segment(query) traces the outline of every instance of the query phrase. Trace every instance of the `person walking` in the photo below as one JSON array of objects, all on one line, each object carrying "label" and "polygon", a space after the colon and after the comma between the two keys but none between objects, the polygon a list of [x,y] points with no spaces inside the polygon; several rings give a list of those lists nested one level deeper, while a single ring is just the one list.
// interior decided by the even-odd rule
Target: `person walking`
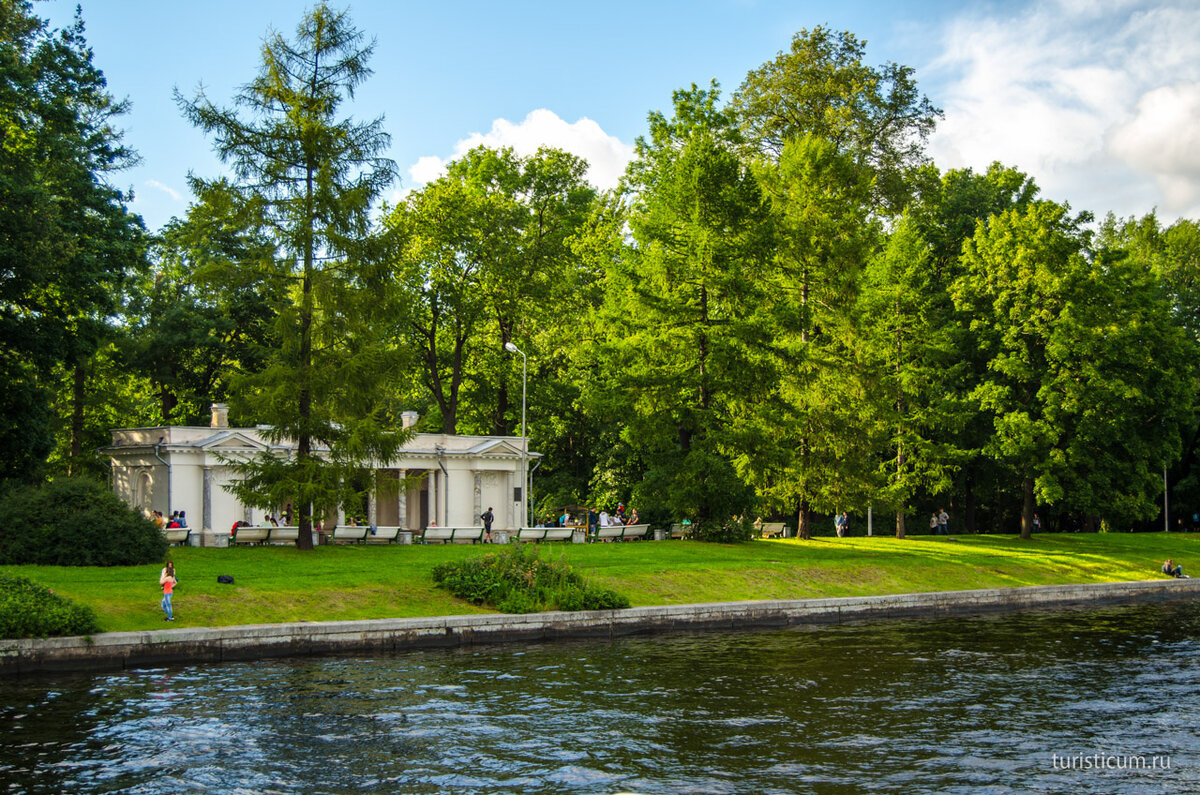
[{"label": "person walking", "polygon": [[492,541],[491,528],[494,521],[494,515],[492,507],[489,507],[485,513],[480,516],[485,530],[483,541],[485,543],[491,543]]},{"label": "person walking", "polygon": [[938,532],[938,528],[939,524],[938,515],[935,511],[934,513],[932,513],[929,525],[930,529],[930,534],[935,536]]},{"label": "person walking", "polygon": [[940,509],[938,516],[938,525],[940,534],[945,535],[949,535],[948,530],[949,515],[947,513],[944,509]]},{"label": "person walking", "polygon": [[162,589],[163,595],[161,606],[165,614],[164,621],[174,621],[173,613],[172,600],[174,587],[177,583],[174,566],[172,562],[168,562],[166,566],[162,571],[160,575],[160,584]]}]

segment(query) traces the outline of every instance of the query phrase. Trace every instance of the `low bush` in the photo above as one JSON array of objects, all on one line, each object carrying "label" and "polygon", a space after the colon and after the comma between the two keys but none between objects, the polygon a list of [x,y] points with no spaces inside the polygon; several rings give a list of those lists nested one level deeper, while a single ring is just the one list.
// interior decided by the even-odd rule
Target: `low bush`
[{"label": "low bush", "polygon": [[26,578],[8,573],[0,573],[0,638],[21,638],[84,635],[99,631],[97,617],[90,607],[77,604]]},{"label": "low bush", "polygon": [[129,507],[101,482],[81,478],[63,478],[40,486],[15,488],[0,498],[0,564],[23,564],[73,566],[101,566],[136,565],[161,561],[166,553],[167,543],[161,531],[154,523]]},{"label": "low bush", "polygon": [[696,523],[691,526],[691,537],[697,540],[718,543],[739,543],[749,541],[754,538],[754,532],[753,521],[747,517],[733,517],[723,520],[709,520]]},{"label": "low bush", "polygon": [[628,608],[629,598],[610,590],[590,586],[563,560],[542,560],[536,546],[513,544],[498,551],[467,560],[442,563],[433,568],[433,577],[436,584],[458,597],[480,605],[486,604],[506,613],[526,613],[554,610],[568,611]]}]

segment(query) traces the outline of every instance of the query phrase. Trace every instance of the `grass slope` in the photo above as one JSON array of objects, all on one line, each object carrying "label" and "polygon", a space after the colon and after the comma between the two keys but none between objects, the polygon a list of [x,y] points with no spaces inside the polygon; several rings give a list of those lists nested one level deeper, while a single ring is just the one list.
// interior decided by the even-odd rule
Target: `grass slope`
[{"label": "grass slope", "polygon": [[[1027,542],[1015,536],[920,536],[901,541],[890,537],[759,541],[733,546],[680,541],[548,546],[544,556],[563,557],[595,583],[625,593],[635,606],[725,601],[863,595],[1068,583],[1139,580],[1161,577],[1158,566],[1169,556],[1200,575],[1200,535],[1160,534],[1040,535]],[[481,546],[332,546],[305,553],[282,547],[218,549],[176,548],[169,550],[181,582],[174,596],[175,627],[445,615],[490,612],[454,598],[434,587],[430,571],[436,563],[488,552]],[[104,631],[161,628],[159,565],[134,567],[92,568],[25,566],[0,567],[47,585],[60,594],[94,608]],[[219,574],[233,575],[235,585],[217,584]]]}]

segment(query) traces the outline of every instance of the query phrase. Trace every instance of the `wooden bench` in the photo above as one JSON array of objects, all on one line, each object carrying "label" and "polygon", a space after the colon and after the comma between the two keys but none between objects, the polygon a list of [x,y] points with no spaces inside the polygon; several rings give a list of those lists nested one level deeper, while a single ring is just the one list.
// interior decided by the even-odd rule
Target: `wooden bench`
[{"label": "wooden bench", "polygon": [[691,525],[684,525],[681,523],[672,523],[669,528],[668,537],[672,539],[683,539],[690,533]]},{"label": "wooden bench", "polygon": [[576,528],[568,526],[569,527],[524,527],[519,529],[516,537],[519,542],[536,541],[571,541]]},{"label": "wooden bench", "polygon": [[368,528],[368,533],[366,536],[366,542],[372,544],[390,544],[397,543],[400,533],[404,528],[397,526],[376,526],[371,533],[372,528]]},{"label": "wooden bench", "polygon": [[482,541],[485,529],[481,526],[467,527],[453,527],[431,526],[425,528],[421,539],[424,544],[433,541],[444,543],[476,543]]},{"label": "wooden bench", "polygon": [[294,526],[271,526],[270,530],[266,543],[271,544],[294,544],[298,541],[299,528]]},{"label": "wooden bench", "polygon": [[649,530],[649,524],[632,524],[623,526],[622,540],[639,540],[645,538]]},{"label": "wooden bench", "polygon": [[774,537],[779,538],[783,538],[786,531],[786,524],[781,522],[779,523],[763,523],[761,527],[761,538],[770,538]]},{"label": "wooden bench", "polygon": [[262,527],[254,526],[240,526],[233,529],[229,544],[230,546],[241,545],[257,545],[265,543],[269,536],[270,532],[273,528],[269,526]]},{"label": "wooden bench", "polygon": [[615,540],[632,540],[644,538],[650,526],[646,524],[640,524],[638,525],[614,525],[598,527],[594,539],[598,541],[610,539]]},{"label": "wooden bench", "polygon": [[190,528],[164,528],[162,531],[169,545],[186,545],[190,535]]},{"label": "wooden bench", "polygon": [[592,538],[594,541],[598,541],[616,539],[620,539],[623,533],[624,527],[621,525],[610,525],[608,526],[597,526],[596,530]]},{"label": "wooden bench", "polygon": [[343,543],[351,543],[360,544],[365,543],[370,530],[370,526],[356,526],[336,525],[331,536],[332,543],[336,544]]}]

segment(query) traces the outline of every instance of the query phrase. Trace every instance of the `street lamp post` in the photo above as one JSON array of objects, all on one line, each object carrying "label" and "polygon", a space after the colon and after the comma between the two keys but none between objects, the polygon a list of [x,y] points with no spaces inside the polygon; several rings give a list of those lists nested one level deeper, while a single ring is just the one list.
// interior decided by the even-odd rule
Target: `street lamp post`
[{"label": "street lamp post", "polygon": [[512,341],[505,342],[505,349],[511,353],[516,353],[522,355],[522,417],[521,421],[522,453],[522,524],[531,525],[528,518],[528,442],[526,434],[526,397],[527,375],[527,356]]}]

